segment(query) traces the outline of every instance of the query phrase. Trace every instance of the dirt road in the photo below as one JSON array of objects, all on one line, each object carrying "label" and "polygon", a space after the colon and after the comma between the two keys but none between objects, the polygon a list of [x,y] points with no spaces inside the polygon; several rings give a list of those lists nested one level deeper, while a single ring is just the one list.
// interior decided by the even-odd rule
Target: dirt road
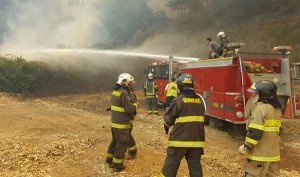
[{"label": "dirt road", "polygon": [[[118,173],[113,172],[105,163],[106,149],[111,140],[110,127],[110,113],[104,110],[109,105],[110,93],[103,92],[94,94],[69,95],[44,98],[24,98],[18,96],[0,93],[0,139],[0,176],[10,177],[14,176],[73,177],[108,177],[112,176],[137,177],[149,177],[158,175],[163,165],[166,154],[167,135],[164,134],[162,116],[164,111],[160,109],[160,116],[147,115],[144,98],[141,92],[137,92],[141,106],[139,113],[135,120],[133,133],[137,143],[138,155],[135,160],[125,160],[126,169],[122,172]],[[229,177],[242,176],[242,168],[245,158],[237,153],[238,146],[243,142],[243,138],[234,136],[228,131],[220,130],[210,127],[206,127],[206,142],[205,155],[201,158],[205,177]],[[282,177],[300,176],[300,120],[296,121],[287,120],[283,122],[282,149],[282,159],[280,163]],[[185,160],[183,160],[178,174],[179,177],[189,176]]]}]

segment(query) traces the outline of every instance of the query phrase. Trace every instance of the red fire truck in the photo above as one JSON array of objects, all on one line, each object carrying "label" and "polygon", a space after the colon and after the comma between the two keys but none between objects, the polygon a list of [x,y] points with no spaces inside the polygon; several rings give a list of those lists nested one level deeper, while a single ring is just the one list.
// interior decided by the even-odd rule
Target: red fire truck
[{"label": "red fire truck", "polygon": [[238,49],[245,44],[241,43],[231,43],[230,46],[234,48],[234,55],[231,57],[212,59],[205,59],[183,63],[175,61],[177,59],[170,57],[169,62],[157,63],[148,66],[145,70],[145,75],[150,72],[154,73],[154,78],[159,88],[159,94],[158,99],[161,104],[165,103],[164,92],[165,87],[168,83],[171,77],[175,77],[179,73],[191,73],[195,79],[195,91],[204,98],[206,105],[206,113],[207,117],[211,117],[223,120],[237,124],[244,124],[245,122],[244,112],[246,103],[252,94],[246,91],[253,83],[259,80],[272,80],[278,87],[278,93],[279,99],[283,106],[283,113],[289,99],[292,99],[293,91],[293,81],[291,78],[290,65],[288,57],[290,46],[281,46],[274,48],[282,53],[283,57],[281,58],[248,58],[242,59]]}]

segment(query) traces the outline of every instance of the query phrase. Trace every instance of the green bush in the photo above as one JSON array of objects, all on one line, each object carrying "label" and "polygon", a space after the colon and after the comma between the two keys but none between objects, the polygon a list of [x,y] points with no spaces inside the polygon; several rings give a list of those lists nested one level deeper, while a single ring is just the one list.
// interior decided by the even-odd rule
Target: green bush
[{"label": "green bush", "polygon": [[22,93],[20,94],[26,93],[30,93],[39,90],[39,91],[44,89],[48,90],[56,86],[62,87],[66,86],[67,88],[68,84],[80,81],[80,73],[76,72],[67,71],[62,69],[58,70],[52,70],[44,63],[36,61],[27,61],[21,57],[0,57],[0,92]]},{"label": "green bush", "polygon": [[0,64],[0,91],[10,92],[17,93],[23,93],[25,92],[34,90],[37,86],[36,80],[38,79],[38,73],[35,72],[38,68],[35,63],[29,63],[25,61],[22,57],[18,57],[12,58],[1,57]]}]

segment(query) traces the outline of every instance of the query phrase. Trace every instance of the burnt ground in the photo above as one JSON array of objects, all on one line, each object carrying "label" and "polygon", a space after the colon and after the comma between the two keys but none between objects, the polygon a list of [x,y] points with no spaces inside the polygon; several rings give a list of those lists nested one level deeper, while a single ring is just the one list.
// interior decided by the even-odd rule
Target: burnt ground
[{"label": "burnt ground", "polygon": [[[166,154],[167,135],[164,134],[162,116],[165,110],[160,110],[160,116],[147,115],[144,95],[139,91],[137,93],[141,107],[135,121],[133,133],[137,143],[138,155],[136,159],[125,161],[126,168],[123,172],[115,173],[105,164],[106,149],[111,140],[110,127],[110,113],[105,111],[105,107],[109,106],[110,92],[104,92],[92,94],[85,94],[67,95],[39,98],[25,98],[15,95],[0,93],[0,139],[0,176],[10,177],[14,176],[83,177],[106,177],[110,176],[147,177],[158,175],[163,165]],[[221,176],[225,177],[242,176],[242,167],[244,163],[244,157],[238,154],[237,148],[243,143],[243,137],[235,135],[233,127],[225,123],[226,127],[216,128],[206,126],[206,143],[205,154],[202,158],[204,176],[211,177]],[[281,151],[282,157],[280,164],[282,177],[300,176],[300,120],[284,119],[282,125],[283,129]],[[178,173],[179,177],[189,176],[185,160],[183,160]]]}]

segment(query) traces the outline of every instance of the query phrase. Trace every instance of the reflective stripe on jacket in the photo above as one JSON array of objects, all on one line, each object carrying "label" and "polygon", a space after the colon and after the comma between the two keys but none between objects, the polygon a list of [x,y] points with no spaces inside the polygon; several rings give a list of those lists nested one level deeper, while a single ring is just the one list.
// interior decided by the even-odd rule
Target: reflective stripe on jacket
[{"label": "reflective stripe on jacket", "polygon": [[165,124],[169,126],[174,126],[170,134],[168,142],[168,147],[177,147],[198,148],[203,148],[205,144],[204,123],[204,119],[205,109],[203,101],[200,97],[193,98],[189,98],[184,95],[185,94],[181,94],[174,99],[169,109],[164,117]]},{"label": "reflective stripe on jacket", "polygon": [[158,93],[158,87],[155,82],[156,81],[146,81],[144,87],[144,92],[146,96],[146,98],[155,98],[155,97]]},{"label": "reflective stripe on jacket", "polygon": [[128,92],[127,88],[121,87],[117,90],[115,90],[112,92],[111,99],[111,120],[112,124],[110,125],[114,128],[121,129],[129,129],[131,128],[130,121],[132,118],[132,116],[131,115],[135,113],[137,108],[136,107],[133,103],[130,102],[129,91]]},{"label": "reflective stripe on jacket", "polygon": [[272,162],[280,160],[280,139],[279,135],[281,124],[281,113],[280,109],[275,109],[272,105],[268,104],[263,104],[262,102],[258,102],[256,107],[253,112],[252,119],[249,124],[248,128],[248,132],[246,137],[245,142],[253,145],[252,149],[249,153],[244,156],[252,160],[264,162]]}]

